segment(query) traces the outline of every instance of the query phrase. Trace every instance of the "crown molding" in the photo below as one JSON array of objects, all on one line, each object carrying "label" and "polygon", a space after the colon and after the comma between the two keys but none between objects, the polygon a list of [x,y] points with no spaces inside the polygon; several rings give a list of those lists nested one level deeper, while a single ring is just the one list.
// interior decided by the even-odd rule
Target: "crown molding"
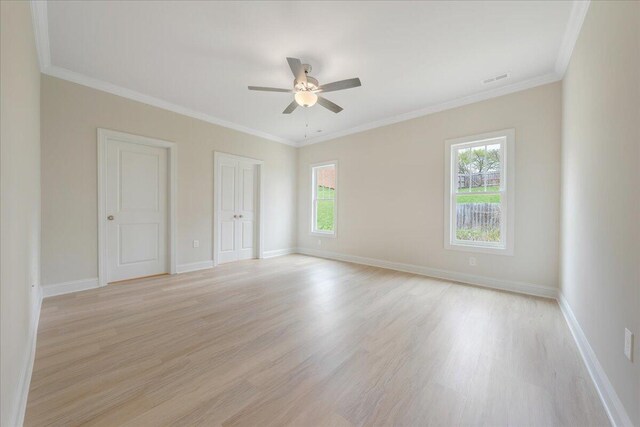
[{"label": "crown molding", "polygon": [[47,0],[32,0],[30,2],[36,45],[41,73],[126,98],[200,120],[272,141],[296,147],[296,143],[280,137],[220,119],[216,117],[200,112],[154,97],[104,81],[87,76],[52,64],[48,24]]},{"label": "crown molding", "polygon": [[298,141],[297,146],[301,147],[339,138],[345,136],[389,125],[481,101],[528,89],[557,81],[562,80],[567,68],[590,4],[590,0],[573,0],[569,19],[555,64],[554,71],[548,74],[520,82],[445,102],[429,106],[425,108],[368,123],[344,130],[330,133],[306,140]]},{"label": "crown molding", "polygon": [[574,0],[569,19],[563,38],[555,65],[555,73],[563,77],[566,71],[570,61],[572,53],[578,38],[590,4],[590,0]]},{"label": "crown molding", "polygon": [[51,66],[42,71],[42,73],[51,76],[75,83],[95,89],[132,100],[190,117],[220,126],[269,140],[287,145],[297,147],[296,143],[283,138],[230,122],[157,98],[107,82],[97,79],[61,67]]},{"label": "crown molding", "polygon": [[563,77],[555,73],[549,73],[549,74],[529,79],[524,81],[485,91],[437,104],[432,105],[422,109],[402,114],[371,122],[352,128],[327,134],[325,135],[298,142],[299,147],[310,145],[365,131],[394,124],[439,112],[486,100],[513,93],[561,80]]},{"label": "crown molding", "polygon": [[527,80],[437,104],[428,107],[327,134],[306,140],[292,141],[251,128],[237,124],[126,88],[63,68],[52,65],[51,59],[47,9],[47,0],[30,0],[39,64],[42,73],[126,98],[241,132],[294,147],[300,147],[318,143],[416,118],[527,89],[561,80],[564,76],[590,4],[590,0],[574,0],[569,19],[554,68],[554,72]]}]

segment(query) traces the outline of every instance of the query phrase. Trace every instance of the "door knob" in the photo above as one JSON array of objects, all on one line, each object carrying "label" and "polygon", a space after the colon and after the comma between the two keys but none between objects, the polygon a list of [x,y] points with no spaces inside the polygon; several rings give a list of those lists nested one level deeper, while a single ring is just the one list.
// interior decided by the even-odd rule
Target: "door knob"
[{"label": "door knob", "polygon": [[110,215],[106,218],[111,221],[112,220],[114,220],[114,216],[112,215]]},{"label": "door knob", "polygon": [[243,218],[243,214],[242,216],[240,213],[239,218]]},{"label": "door knob", "polygon": [[237,217],[239,216],[234,214],[233,217],[235,218],[239,218]]}]

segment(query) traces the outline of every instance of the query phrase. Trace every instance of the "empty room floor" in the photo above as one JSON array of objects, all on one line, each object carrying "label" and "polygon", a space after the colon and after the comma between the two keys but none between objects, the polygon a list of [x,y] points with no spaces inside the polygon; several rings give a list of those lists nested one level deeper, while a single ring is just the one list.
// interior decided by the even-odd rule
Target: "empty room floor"
[{"label": "empty room floor", "polygon": [[25,425],[213,425],[234,426],[297,425],[301,426],[418,425],[610,425],[556,301],[480,288],[394,271],[292,254],[274,259],[242,261],[199,272],[130,281],[99,289],[45,299],[42,309]]}]

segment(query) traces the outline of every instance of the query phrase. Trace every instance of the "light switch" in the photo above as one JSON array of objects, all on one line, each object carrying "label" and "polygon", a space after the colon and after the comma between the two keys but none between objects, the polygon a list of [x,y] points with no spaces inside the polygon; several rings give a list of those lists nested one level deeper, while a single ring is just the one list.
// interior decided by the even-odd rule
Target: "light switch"
[{"label": "light switch", "polygon": [[630,330],[625,328],[625,334],[624,353],[625,355],[629,361],[633,361],[632,357],[633,343],[633,334]]}]

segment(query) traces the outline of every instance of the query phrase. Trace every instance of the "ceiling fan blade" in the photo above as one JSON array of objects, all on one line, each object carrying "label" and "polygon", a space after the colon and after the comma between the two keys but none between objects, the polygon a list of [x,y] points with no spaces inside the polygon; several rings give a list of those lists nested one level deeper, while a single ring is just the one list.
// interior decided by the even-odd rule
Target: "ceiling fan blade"
[{"label": "ceiling fan blade", "polygon": [[321,85],[318,92],[329,92],[347,89],[361,86],[360,78],[353,78],[344,80]]},{"label": "ceiling fan blade", "polygon": [[294,100],[287,106],[283,112],[283,114],[289,114],[293,112],[297,107],[298,105],[296,101]]},{"label": "ceiling fan blade", "polygon": [[287,57],[287,61],[295,78],[299,81],[306,82],[306,74],[303,66],[300,59]]},{"label": "ceiling fan blade", "polygon": [[317,103],[335,113],[338,113],[343,110],[343,108],[332,102],[320,96],[318,96],[318,98]]},{"label": "ceiling fan blade", "polygon": [[294,92],[290,89],[285,89],[268,87],[248,86],[249,91],[250,90],[259,91],[276,92],[280,92],[291,93]]}]

